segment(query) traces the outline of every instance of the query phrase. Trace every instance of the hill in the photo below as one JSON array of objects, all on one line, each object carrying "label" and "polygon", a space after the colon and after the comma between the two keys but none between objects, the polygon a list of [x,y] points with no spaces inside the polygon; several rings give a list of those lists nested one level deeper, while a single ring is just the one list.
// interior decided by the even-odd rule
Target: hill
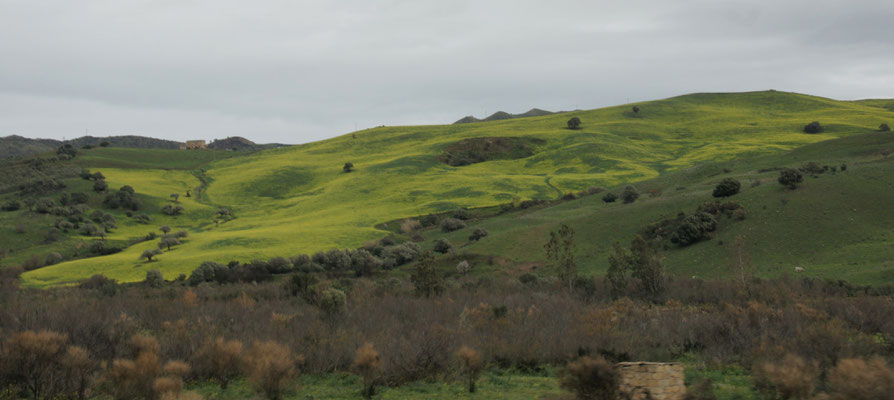
[{"label": "hill", "polygon": [[[686,171],[698,171],[705,180],[705,163],[738,163],[837,138],[872,134],[881,123],[894,121],[894,113],[883,108],[798,94],[771,91],[727,94],[697,94],[637,104],[641,112],[634,114],[629,105],[546,116],[458,125],[391,127],[376,128],[323,141],[213,161],[197,170],[168,171],[168,161],[161,156],[134,164],[124,156],[92,165],[90,151],[79,159],[83,166],[100,169],[112,188],[131,184],[150,206],[145,209],[154,218],[150,226],[127,222],[109,238],[129,241],[163,224],[190,231],[188,241],[149,264],[138,260],[142,251],[155,246],[154,242],[138,243],[110,256],[65,262],[25,273],[26,285],[37,286],[65,284],[99,273],[128,282],[144,278],[146,268],[159,269],[168,277],[188,273],[205,260],[222,262],[295,255],[337,247],[354,247],[388,233],[375,227],[383,222],[468,207],[483,207],[534,199],[557,199],[566,193],[598,186],[613,188],[636,182],[659,182],[663,195],[641,204],[671,204],[628,216],[630,207],[616,210],[628,220],[601,215],[617,225],[596,225],[607,231],[618,230],[617,240],[629,241],[629,233],[674,210],[691,212],[693,198],[702,202],[705,188],[675,192]],[[445,148],[467,139],[496,137],[530,139],[525,142],[533,155],[521,158],[495,158],[457,168],[440,161]],[[505,268],[541,261],[539,240],[554,223],[531,228],[505,227],[531,237],[524,252],[508,244],[516,239],[498,234],[467,249],[478,254],[512,254]],[[158,215],[160,207],[170,203],[169,193],[180,193],[186,213],[175,217]],[[600,271],[604,252],[597,245],[582,256],[588,270]],[[594,197],[554,209],[569,219],[581,212],[570,205],[599,205]],[[693,264],[674,267],[677,273],[703,273],[701,259],[692,259]],[[826,128],[822,134],[803,134],[803,125],[818,119]],[[224,206],[236,217],[219,225],[214,222],[216,208]],[[876,255],[880,237],[860,235]],[[581,118],[581,130],[565,129],[569,117]],[[780,187],[764,178],[756,194]],[[850,261],[862,269],[874,260],[869,257]],[[831,272],[845,259],[832,257],[827,268]],[[796,194],[785,196],[792,205],[805,201]],[[854,278],[872,280],[880,276],[855,273]],[[356,168],[347,174],[341,167],[350,161]],[[750,216],[759,214],[754,204],[746,204]],[[857,175],[861,169],[856,167],[840,177]],[[192,189],[194,196],[184,201],[185,190]],[[806,247],[792,253],[792,259],[803,252]],[[652,189],[640,183],[641,192]],[[469,235],[467,229],[455,235]]]},{"label": "hill", "polygon": [[50,139],[31,139],[13,135],[0,138],[0,158],[24,157],[44,153],[53,152],[64,143],[70,144],[78,149],[89,147],[98,147],[103,143],[107,143],[111,147],[139,148],[148,149],[179,149],[179,142],[140,136],[122,136],[100,137],[85,136],[63,142],[58,140]]},{"label": "hill", "polygon": [[246,151],[254,151],[287,146],[282,144],[257,144],[245,138],[236,136],[237,137],[229,137],[225,139],[217,139],[208,144],[208,149],[221,150]]},{"label": "hill", "polygon": [[510,119],[542,116],[554,114],[555,113],[548,111],[534,108],[524,113],[518,114],[512,114],[502,111],[498,111],[483,119],[479,119],[473,116],[467,116],[453,123],[456,124],[496,121]]}]

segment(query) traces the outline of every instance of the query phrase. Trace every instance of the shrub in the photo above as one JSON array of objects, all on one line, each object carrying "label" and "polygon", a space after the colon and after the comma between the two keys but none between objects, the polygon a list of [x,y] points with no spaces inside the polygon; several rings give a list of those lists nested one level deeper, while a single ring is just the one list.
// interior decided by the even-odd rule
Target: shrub
[{"label": "shrub", "polygon": [[732,196],[739,193],[741,186],[740,182],[734,179],[730,178],[726,178],[721,181],[715,188],[713,192],[713,197],[727,197]]},{"label": "shrub", "polygon": [[159,357],[159,346],[157,340],[152,337],[138,334],[132,337],[129,344],[135,357],[131,359],[114,359],[111,366],[108,370],[105,379],[109,385],[105,385],[115,399],[144,399],[151,400],[157,397],[155,390],[155,380],[161,375],[162,369]]},{"label": "shrub", "polygon": [[803,176],[797,169],[786,168],[781,171],[778,180],[779,183],[791,189],[796,189],[798,185],[803,181]]},{"label": "shrub", "polygon": [[45,264],[46,265],[52,265],[57,264],[63,260],[63,256],[60,253],[56,252],[51,252],[46,255]]},{"label": "shrub", "polygon": [[410,279],[414,285],[416,294],[420,296],[430,297],[434,295],[439,295],[444,289],[442,278],[434,266],[434,260],[432,254],[427,251],[416,265],[413,271]]},{"label": "shrub", "polygon": [[894,394],[894,369],[888,366],[883,358],[877,357],[867,361],[860,359],[843,359],[829,372],[828,377],[829,392],[833,400],[874,400],[891,399]]},{"label": "shrub", "polygon": [[350,172],[352,172],[354,168],[354,165],[350,162],[346,162],[343,167],[343,171],[347,173]]},{"label": "shrub", "polygon": [[620,196],[622,200],[625,204],[629,204],[636,201],[640,195],[638,191],[635,187],[631,185],[632,186],[626,186],[622,192]]},{"label": "shrub", "polygon": [[457,351],[456,355],[460,363],[460,368],[467,380],[469,393],[475,393],[476,389],[476,382],[484,367],[484,362],[482,356],[476,350],[464,345]]},{"label": "shrub", "polygon": [[57,364],[64,354],[68,339],[66,335],[50,331],[43,331],[37,332],[29,330],[11,335],[0,349],[0,359],[6,368],[14,377],[13,381],[19,384],[37,400],[44,397],[51,398],[46,392],[52,391],[52,374],[57,368]]},{"label": "shrub", "polygon": [[814,393],[814,382],[818,373],[815,366],[809,364],[801,357],[788,353],[782,360],[762,363],[755,369],[755,385],[765,396],[783,399],[807,399]]},{"label": "shrub", "polygon": [[2,210],[7,211],[15,211],[20,209],[21,208],[21,204],[18,200],[12,199],[10,199],[5,202],[4,202],[2,206]]},{"label": "shrub", "polygon": [[670,238],[671,242],[683,246],[689,245],[710,237],[710,233],[716,230],[716,219],[712,214],[700,211],[685,218],[682,222],[672,234]]},{"label": "shrub", "polygon": [[274,341],[255,341],[249,350],[245,360],[246,375],[248,375],[249,381],[257,392],[272,400],[278,400],[286,384],[295,374],[295,366],[297,359],[293,357],[291,349]]},{"label": "shrub", "polygon": [[884,123],[883,123],[879,126],[878,130],[881,132],[886,132],[891,131],[891,129],[888,124]]},{"label": "shrub", "polygon": [[346,294],[342,291],[334,288],[328,288],[322,291],[317,301],[320,309],[326,318],[331,319],[338,315],[340,315],[344,309],[347,302]]},{"label": "shrub", "polygon": [[37,200],[35,204],[35,211],[42,214],[46,214],[50,212],[53,207],[55,207],[55,203],[52,199],[46,198],[42,198]]},{"label": "shrub", "polygon": [[637,113],[641,110],[640,109],[638,106],[633,106],[632,108],[632,112],[633,110],[634,114],[639,114]]},{"label": "shrub", "polygon": [[472,214],[471,213],[468,209],[464,208],[459,208],[461,209],[457,209],[453,214],[452,217],[461,220],[468,220],[472,218]]},{"label": "shrub", "polygon": [[469,263],[465,260],[463,260],[458,263],[456,267],[457,272],[462,275],[466,275],[470,270],[471,268]]},{"label": "shrub", "polygon": [[713,381],[709,378],[705,378],[700,380],[693,385],[687,388],[686,394],[684,395],[683,400],[718,400],[713,390]]},{"label": "shrub", "polygon": [[230,381],[237,377],[244,368],[243,350],[243,346],[242,342],[235,340],[225,341],[223,337],[218,337],[212,340],[206,340],[198,350],[193,361],[197,374],[204,379],[209,379],[217,381],[222,389],[226,389]]},{"label": "shrub", "polygon": [[105,191],[108,187],[108,185],[104,179],[97,179],[96,181],[95,179],[93,186],[93,190],[96,192],[101,192]]},{"label": "shrub", "polygon": [[439,238],[435,243],[434,247],[434,251],[443,254],[449,252],[452,247],[451,243],[446,239],[442,238]]},{"label": "shrub", "polygon": [[603,358],[583,357],[576,361],[570,362],[560,376],[560,385],[564,388],[570,390],[575,393],[577,399],[584,400],[594,399],[599,400],[616,400],[619,393],[620,377],[612,364]]},{"label": "shrub", "polygon": [[185,210],[182,206],[176,205],[178,206],[174,206],[169,204],[164,206],[161,210],[164,214],[171,216],[176,216],[182,214]]},{"label": "shrub", "polygon": [[362,393],[363,397],[370,398],[375,395],[375,386],[382,369],[382,362],[378,353],[370,342],[368,342],[356,350],[353,366],[357,373],[361,375],[364,387]]},{"label": "shrub", "polygon": [[166,225],[164,226],[162,226],[158,229],[164,234],[168,234],[172,229],[170,226]]},{"label": "shrub", "polygon": [[616,201],[618,197],[618,196],[610,192],[605,194],[602,198],[602,200],[606,203],[612,203]]},{"label": "shrub", "polygon": [[39,255],[34,255],[22,262],[21,266],[25,271],[29,271],[41,268],[45,266],[44,261]]},{"label": "shrub", "polygon": [[565,201],[571,200],[575,200],[577,199],[577,195],[574,193],[570,192],[568,193],[567,193],[562,196],[562,200],[567,200]]},{"label": "shrub", "polygon": [[478,241],[483,238],[489,235],[488,231],[484,228],[476,228],[473,232],[469,237],[469,241]]},{"label": "shrub", "polygon": [[804,126],[803,131],[806,133],[810,134],[814,134],[823,132],[824,128],[819,122],[815,121]]},{"label": "shrub", "polygon": [[465,228],[466,224],[461,220],[454,218],[447,218],[442,221],[440,225],[442,232],[450,232]]},{"label": "shrub", "polygon": [[401,231],[406,234],[414,232],[422,228],[422,224],[418,221],[413,219],[408,219],[403,221],[401,225]]},{"label": "shrub", "polygon": [[158,270],[150,270],[146,272],[146,277],[144,281],[144,285],[154,288],[159,288],[163,286],[164,282],[162,273]]},{"label": "shrub", "polygon": [[573,117],[567,121],[567,125],[568,129],[574,129],[572,130],[579,129],[579,128],[581,124],[581,120],[577,117]]}]

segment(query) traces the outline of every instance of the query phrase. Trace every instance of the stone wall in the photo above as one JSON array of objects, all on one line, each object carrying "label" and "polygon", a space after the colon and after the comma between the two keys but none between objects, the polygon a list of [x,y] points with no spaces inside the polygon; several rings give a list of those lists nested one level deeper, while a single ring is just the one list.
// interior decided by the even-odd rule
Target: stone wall
[{"label": "stone wall", "polygon": [[622,392],[630,396],[631,400],[643,400],[649,398],[656,400],[681,400],[687,391],[684,383],[684,368],[682,364],[674,363],[630,362],[615,364],[620,376],[620,388]]}]

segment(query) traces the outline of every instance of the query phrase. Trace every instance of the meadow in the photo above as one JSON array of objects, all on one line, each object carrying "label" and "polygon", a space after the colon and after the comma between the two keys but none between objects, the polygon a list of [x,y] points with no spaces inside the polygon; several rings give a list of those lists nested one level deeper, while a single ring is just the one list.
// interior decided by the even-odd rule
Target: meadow
[{"label": "meadow", "polygon": [[[25,286],[42,287],[72,283],[98,273],[123,281],[142,280],[147,269],[160,269],[168,279],[190,272],[203,261],[245,261],[314,252],[331,248],[353,248],[388,233],[375,227],[384,222],[467,207],[481,207],[532,199],[558,199],[562,194],[598,186],[612,188],[638,182],[643,193],[655,185],[663,194],[633,207],[603,206],[594,198],[563,206],[541,216],[524,214],[527,218],[574,219],[583,213],[601,221],[581,230],[589,239],[578,250],[588,272],[604,270],[604,249],[614,240],[629,241],[631,232],[660,215],[689,208],[695,199],[703,199],[712,181],[704,164],[728,163],[745,179],[760,178],[765,184],[741,195],[752,218],[745,221],[763,221],[780,210],[781,203],[763,204],[770,195],[788,198],[788,209],[795,209],[817,197],[808,193],[814,182],[810,179],[804,191],[781,195],[770,173],[758,176],[746,165],[736,165],[737,160],[749,160],[832,139],[873,133],[881,123],[894,121],[894,112],[875,103],[848,102],[774,91],[726,94],[697,94],[636,104],[640,111],[635,114],[628,105],[521,119],[456,125],[383,127],[360,131],[323,141],[248,154],[229,152],[130,151],[119,149],[87,149],[76,161],[84,167],[104,172],[113,188],[128,183],[150,204],[160,207],[171,193],[180,193],[185,215],[165,218],[149,205],[145,211],[153,216],[152,226],[123,224],[115,238],[133,237],[164,223],[191,233],[186,242],[150,263],[138,261],[140,254],[155,243],[144,243],[107,256],[69,261],[23,274]],[[445,146],[474,137],[516,137],[542,139],[528,158],[492,161],[451,168],[437,160]],[[848,276],[861,282],[888,278],[885,265],[868,271],[863,268],[890,255],[880,243],[889,233],[854,233],[866,243],[842,250],[832,247],[828,253],[816,252],[816,271],[824,276],[839,273],[841,264],[856,265]],[[479,254],[507,254],[514,265],[543,261],[539,242],[555,224],[526,225],[525,232],[499,239],[501,231],[518,231],[522,225],[498,219],[487,223],[495,238],[466,249]],[[717,254],[726,250],[716,245],[717,249],[670,253],[668,263],[673,273],[718,276]],[[791,267],[810,244],[786,255],[770,256],[780,249],[767,246],[768,274],[778,274]],[[217,207],[229,207],[237,219],[216,226],[211,219]],[[858,173],[856,168],[851,175],[822,176],[817,182],[863,185],[845,179]],[[816,119],[826,128],[821,134],[804,134],[803,125]],[[864,221],[873,226],[886,222],[887,214],[867,214]],[[565,122],[574,116],[582,119],[581,129],[568,130]],[[677,190],[674,180],[686,181],[690,190]],[[356,166],[352,173],[341,170],[346,161]],[[183,195],[187,189],[198,195],[185,199]],[[861,196],[857,201],[872,202],[879,200]],[[608,214],[589,212],[604,207]],[[614,235],[594,235],[598,232],[619,232]],[[698,182],[692,170],[703,174]],[[42,252],[40,245],[28,251]],[[761,232],[753,240],[766,238]]]}]

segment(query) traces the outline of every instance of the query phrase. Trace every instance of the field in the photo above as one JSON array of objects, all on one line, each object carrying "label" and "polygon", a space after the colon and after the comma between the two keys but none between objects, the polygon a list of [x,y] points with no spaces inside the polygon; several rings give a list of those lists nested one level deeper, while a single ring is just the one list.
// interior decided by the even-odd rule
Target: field
[{"label": "field", "polygon": [[[72,283],[98,273],[123,281],[141,280],[148,269],[160,269],[168,279],[188,273],[203,261],[242,261],[356,246],[387,233],[374,227],[383,222],[465,207],[480,207],[531,199],[556,199],[563,194],[596,186],[613,188],[636,182],[644,194],[642,204],[605,206],[594,196],[537,213],[483,222],[493,237],[462,250],[479,254],[510,254],[513,266],[541,262],[542,237],[561,220],[578,220],[580,258],[586,271],[599,272],[605,268],[605,250],[613,240],[629,241],[633,232],[659,216],[693,209],[701,201],[710,200],[710,189],[724,167],[743,180],[760,179],[764,184],[739,195],[750,216],[711,242],[667,254],[669,269],[681,275],[721,276],[725,247],[714,244],[747,232],[763,274],[777,275],[804,261],[819,276],[840,276],[862,282],[891,281],[889,216],[878,202],[891,200],[890,192],[872,189],[891,165],[878,154],[819,154],[803,154],[804,159],[765,158],[809,144],[837,138],[871,134],[881,123],[894,121],[894,112],[875,103],[845,102],[797,94],[770,91],[732,94],[697,94],[637,104],[640,113],[632,113],[630,105],[538,117],[459,125],[374,128],[319,142],[244,155],[231,152],[124,151],[120,149],[90,149],[77,159],[80,165],[106,174],[112,189],[128,183],[144,198],[152,225],[121,224],[113,239],[135,238],[165,223],[191,233],[185,243],[148,264],[137,258],[155,242],[140,243],[114,255],[69,261],[23,274],[26,286],[41,287]],[[543,140],[532,157],[452,167],[438,162],[442,149],[465,138],[484,137],[529,137]],[[853,157],[870,164],[854,165],[847,173],[807,180],[803,189],[789,193],[773,182],[775,173],[756,174],[759,165],[849,161]],[[755,224],[781,221],[775,217],[817,218],[807,205],[836,218],[830,222],[846,240],[844,244],[827,236],[780,242],[779,238],[802,234],[804,225],[782,229],[784,222],[762,229]],[[844,197],[854,200],[854,224],[839,228],[840,209],[830,208]],[[178,217],[164,217],[156,211],[176,192],[187,213]],[[216,226],[212,220],[218,206],[231,208],[237,219]],[[803,125],[816,119],[827,129],[821,134],[803,134]],[[566,130],[566,121],[573,116],[583,120],[580,130]],[[49,251],[38,245],[21,255]],[[654,188],[663,194],[652,199],[644,193]],[[348,161],[356,168],[348,174],[341,168]],[[457,243],[467,231],[447,236]],[[184,199],[186,189],[197,195]],[[775,248],[791,241],[794,247]]]}]

